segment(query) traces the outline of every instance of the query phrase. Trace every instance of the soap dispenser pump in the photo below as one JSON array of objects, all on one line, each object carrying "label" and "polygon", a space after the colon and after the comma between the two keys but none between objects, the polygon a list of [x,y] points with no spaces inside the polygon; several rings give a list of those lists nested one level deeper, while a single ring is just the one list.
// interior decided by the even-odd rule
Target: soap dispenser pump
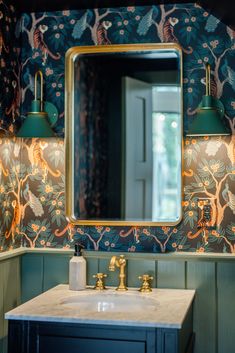
[{"label": "soap dispenser pump", "polygon": [[83,290],[86,288],[86,261],[82,255],[81,251],[82,247],[79,243],[75,244],[75,249],[74,256],[71,258],[69,266],[69,289],[72,290],[76,291]]}]

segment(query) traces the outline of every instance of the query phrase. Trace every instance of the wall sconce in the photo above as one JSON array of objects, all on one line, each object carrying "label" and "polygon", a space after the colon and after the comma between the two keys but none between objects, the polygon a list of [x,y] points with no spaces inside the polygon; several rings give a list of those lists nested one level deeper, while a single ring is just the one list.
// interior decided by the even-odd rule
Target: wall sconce
[{"label": "wall sconce", "polygon": [[186,136],[195,136],[230,135],[230,134],[223,122],[222,119],[224,115],[224,106],[220,100],[211,96],[210,77],[210,64],[206,64],[206,95],[203,96],[200,104],[197,111],[197,114],[188,131]]},{"label": "wall sconce", "polygon": [[[27,116],[18,132],[16,136],[19,137],[29,138],[34,137],[54,137],[55,135],[51,127],[57,120],[58,116],[58,112],[56,107],[51,103],[47,102],[43,102],[43,75],[41,71],[37,71],[35,75],[34,99],[31,104],[31,112],[27,113]],[[37,84],[38,74],[40,77],[40,99],[37,98]]]}]

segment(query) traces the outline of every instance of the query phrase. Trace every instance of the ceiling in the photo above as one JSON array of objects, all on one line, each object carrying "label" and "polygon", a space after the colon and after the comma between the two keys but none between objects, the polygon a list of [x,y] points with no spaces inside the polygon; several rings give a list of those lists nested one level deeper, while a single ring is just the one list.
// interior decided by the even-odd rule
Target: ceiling
[{"label": "ceiling", "polygon": [[235,0],[200,0],[196,1],[178,0],[120,0],[49,0],[7,0],[12,4],[21,12],[26,12],[49,11],[71,9],[97,8],[102,7],[111,7],[147,5],[167,4],[184,3],[193,3],[197,2],[201,4],[208,12],[210,12],[220,19],[223,22],[231,27],[235,30]]}]

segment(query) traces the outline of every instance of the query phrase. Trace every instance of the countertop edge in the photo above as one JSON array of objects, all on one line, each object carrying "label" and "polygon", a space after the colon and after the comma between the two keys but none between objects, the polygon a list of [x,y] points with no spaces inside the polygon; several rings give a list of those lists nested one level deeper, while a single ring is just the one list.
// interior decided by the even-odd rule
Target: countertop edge
[{"label": "countertop edge", "polygon": [[77,324],[98,325],[121,326],[134,327],[138,327],[161,328],[170,328],[181,329],[182,327],[182,322],[181,324],[177,324],[171,323],[173,324],[161,323],[155,323],[131,321],[125,321],[125,322],[117,320],[107,320],[79,319],[75,318],[49,317],[51,316],[45,317],[41,316],[43,317],[38,316],[32,317],[26,315],[19,316],[15,316],[11,314],[5,314],[5,319],[10,320],[28,321],[39,322],[49,322],[60,323]]}]

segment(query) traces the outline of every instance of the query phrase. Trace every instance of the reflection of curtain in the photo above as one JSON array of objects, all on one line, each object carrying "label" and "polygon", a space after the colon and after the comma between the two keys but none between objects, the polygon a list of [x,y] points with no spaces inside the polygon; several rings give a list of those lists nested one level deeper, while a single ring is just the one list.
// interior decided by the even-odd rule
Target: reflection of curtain
[{"label": "reflection of curtain", "polygon": [[105,95],[106,97],[105,80],[101,80],[101,68],[94,64],[93,59],[82,58],[80,61],[80,80],[79,84],[80,98],[80,106],[79,157],[79,172],[80,176],[79,181],[80,196],[79,194],[80,218],[90,217],[94,218],[103,216],[106,210],[105,192],[107,169],[107,131],[105,119]]}]

